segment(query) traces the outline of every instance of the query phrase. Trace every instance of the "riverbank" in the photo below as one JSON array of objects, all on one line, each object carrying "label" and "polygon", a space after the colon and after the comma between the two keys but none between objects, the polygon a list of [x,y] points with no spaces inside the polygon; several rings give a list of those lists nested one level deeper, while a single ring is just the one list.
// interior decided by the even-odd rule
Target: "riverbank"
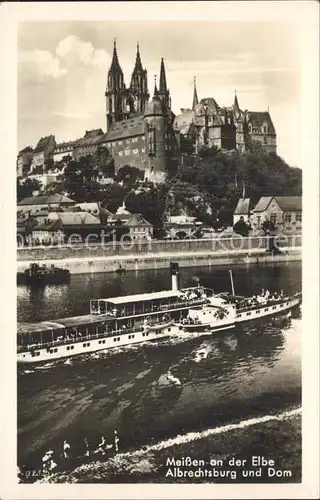
[{"label": "riverbank", "polygon": [[[268,416],[249,419],[240,423],[182,436],[135,451],[117,455],[105,461],[101,460],[81,465],[72,470],[62,472],[40,481],[44,483],[144,483],[234,483],[292,483],[301,481],[301,418],[298,408],[278,416]],[[274,462],[273,467],[261,466],[252,466],[252,459],[254,457],[265,457]],[[182,457],[192,459],[194,466],[186,461],[186,465],[179,466]],[[275,456],[274,441],[282,451],[281,456]],[[242,477],[248,470],[254,471],[256,476]],[[244,466],[235,465],[234,459],[246,461]]]},{"label": "riverbank", "polygon": [[[29,267],[31,262],[36,262],[40,264],[62,266],[73,274],[86,274],[91,273],[114,272],[120,264],[126,271],[134,271],[154,269],[168,268],[170,261],[175,260],[179,263],[181,267],[190,267],[205,266],[250,264],[259,265],[260,263],[283,262],[301,260],[301,247],[283,247],[282,253],[274,255],[266,252],[265,248],[257,249],[253,251],[249,251],[245,249],[210,251],[181,251],[157,253],[136,254],[132,253],[121,255],[86,256],[80,255],[69,257],[53,258],[50,252],[46,255],[41,255],[42,259],[36,252],[40,250],[36,248],[32,259],[32,249],[29,249],[28,260],[18,260],[17,265],[17,272],[22,272]],[[21,252],[18,256],[22,257]]]}]

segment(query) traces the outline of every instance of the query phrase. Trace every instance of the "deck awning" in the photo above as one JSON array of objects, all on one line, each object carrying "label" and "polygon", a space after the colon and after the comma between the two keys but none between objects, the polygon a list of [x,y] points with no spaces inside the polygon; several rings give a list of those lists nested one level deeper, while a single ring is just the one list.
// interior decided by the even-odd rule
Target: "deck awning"
[{"label": "deck awning", "polygon": [[139,302],[146,301],[159,300],[169,298],[178,298],[181,292],[173,290],[167,290],[163,291],[148,293],[117,297],[105,299],[96,299],[102,301],[116,305],[123,305],[129,303]]},{"label": "deck awning", "polygon": [[107,321],[111,321],[113,318],[108,315],[83,315],[85,316],[80,316],[60,319],[55,321],[46,321],[35,323],[19,322],[17,326],[17,333],[20,334],[35,333],[39,333],[53,330],[57,330],[69,328],[74,328],[87,325],[98,324]]}]

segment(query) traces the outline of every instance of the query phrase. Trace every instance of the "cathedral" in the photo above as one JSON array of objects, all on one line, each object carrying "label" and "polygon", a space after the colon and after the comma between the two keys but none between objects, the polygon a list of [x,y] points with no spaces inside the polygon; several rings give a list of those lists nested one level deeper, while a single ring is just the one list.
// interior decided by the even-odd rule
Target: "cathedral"
[{"label": "cathedral", "polygon": [[195,78],[192,107],[185,109],[181,109],[181,113],[175,117],[174,126],[175,130],[180,132],[181,140],[181,153],[184,149],[197,153],[199,149],[204,146],[210,147],[215,146],[219,149],[226,150],[236,150],[242,153],[252,147],[254,143],[258,143],[263,150],[267,153],[276,152],[276,132],[269,111],[261,112],[246,111],[241,110],[238,101],[237,95],[235,94],[233,106],[227,107],[220,107],[213,97],[204,98],[198,101],[198,96]]},{"label": "cathedral", "polygon": [[108,72],[105,94],[106,133],[101,129],[88,130],[81,139],[56,144],[54,136],[42,137],[34,151],[30,146],[19,152],[17,160],[17,169],[20,175],[29,170],[31,161],[37,168],[42,166],[50,159],[57,161],[69,154],[76,160],[89,154],[93,154],[101,147],[106,147],[114,158],[115,172],[125,165],[135,166],[144,172],[144,178],[156,183],[164,182],[167,177],[174,174],[183,154],[197,154],[200,148],[215,146],[219,149],[241,153],[251,149],[255,142],[267,153],[276,152],[276,133],[269,111],[260,112],[244,111],[240,108],[237,95],[235,95],[233,106],[221,107],[213,97],[204,98],[199,101],[195,78],[191,108],[184,108],[176,117],[171,108],[171,97],[167,82],[164,60],[161,58],[159,86],[155,79],[153,95],[149,95],[147,70],[143,67],[139,46],[137,46],[135,63],[128,88],[126,86],[117,51],[116,42],[114,42],[112,62]]},{"label": "cathedral", "polygon": [[106,132],[99,141],[100,145],[108,148],[114,159],[116,173],[123,165],[131,165],[143,170],[145,179],[156,182],[163,182],[168,174],[173,173],[178,164],[179,142],[173,127],[175,116],[171,109],[171,101],[170,92],[167,86],[165,67],[163,58],[161,59],[160,68],[159,89],[155,81],[153,95],[151,99],[148,90],[147,70],[142,66],[139,44],[137,48],[135,64],[131,77],[130,86],[126,89],[123,72],[120,65],[115,41],[114,43],[113,56],[108,73],[107,84],[105,93],[106,107]]}]

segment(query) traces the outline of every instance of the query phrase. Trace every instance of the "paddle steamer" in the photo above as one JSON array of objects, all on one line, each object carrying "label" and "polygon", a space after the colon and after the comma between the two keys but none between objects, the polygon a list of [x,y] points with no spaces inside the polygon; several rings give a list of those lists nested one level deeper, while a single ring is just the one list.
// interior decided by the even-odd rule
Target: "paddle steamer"
[{"label": "paddle steamer", "polygon": [[200,285],[183,289],[179,289],[179,267],[177,263],[170,263],[172,289],[157,292],[90,300],[90,314],[52,321],[44,321],[37,323],[18,323],[17,360],[21,363],[31,363],[42,362],[149,341],[156,340],[178,335],[182,335],[186,332],[209,330],[215,332],[232,329],[237,323],[254,319],[258,317],[273,315],[287,311],[300,303],[300,296],[284,297],[276,302],[257,306],[251,301],[250,306],[247,299],[225,294],[216,295],[213,291]]}]

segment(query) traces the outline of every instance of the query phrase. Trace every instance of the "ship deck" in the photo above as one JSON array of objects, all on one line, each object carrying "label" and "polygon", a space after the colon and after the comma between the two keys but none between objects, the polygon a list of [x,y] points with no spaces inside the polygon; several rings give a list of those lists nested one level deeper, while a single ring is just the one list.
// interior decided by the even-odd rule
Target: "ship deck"
[{"label": "ship deck", "polygon": [[19,334],[41,332],[59,329],[71,328],[85,325],[89,325],[102,323],[114,319],[109,315],[82,315],[80,316],[70,317],[54,320],[56,321],[44,321],[32,323],[28,322],[17,322],[17,333]]}]

